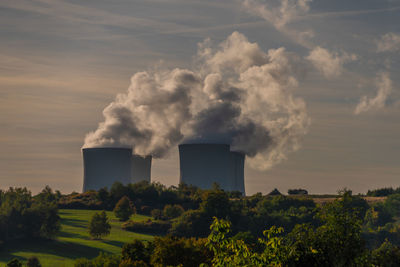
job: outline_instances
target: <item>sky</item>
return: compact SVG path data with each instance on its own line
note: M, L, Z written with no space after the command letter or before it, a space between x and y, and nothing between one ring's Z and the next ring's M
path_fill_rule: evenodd
M282 159L258 168L253 164L246 164L245 185L247 194L267 193L276 188L285 193L292 188L304 188L313 194L334 193L346 187L357 193L364 193L370 189L400 185L400 0L358 0L354 1L300 0L231 0L227 1L173 0L112 1L96 0L1 0L0 8L0 187L5 189L11 186L26 186L35 193L47 185L66 193L82 190L83 171L81 150L86 134L97 129L104 120L102 112L115 98L117 94L124 94L132 86L134 73L145 71L172 70L176 68L194 70L198 69L199 46L209 41L218 51L229 38L244 36L245 44L258 44L258 48L271 58L272 52L283 48L291 58L296 58L296 67L301 73L290 85L290 92L284 95L302 100L308 119L303 133L296 135L296 145L286 150ZM177 185L179 177L178 147L172 146L164 157L153 160L152 180L168 185ZM268 112L257 106L260 114Z

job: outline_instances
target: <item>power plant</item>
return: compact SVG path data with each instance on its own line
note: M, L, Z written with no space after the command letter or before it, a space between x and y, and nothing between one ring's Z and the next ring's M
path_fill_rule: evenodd
M142 181L146 181L150 182L151 172L151 170L152 156L148 156L132 155L132 164L131 183L136 183Z
M82 148L84 171L83 192L91 190L98 190L101 188L106 187L110 188L114 182L120 182L124 184L134 183L145 180L150 182L151 166L151 156L142 157L137 155L132 155L132 148L127 148L102 147L100 148Z
M245 194L244 181L244 166L245 156L243 153L230 151L230 145L224 144L181 144L179 147L180 171L180 183L183 183L196 186L203 189L210 189L214 183L218 183L223 190L230 191L239 191Z
M215 182L223 189L227 191L238 191L245 194L244 177L245 154L243 153L230 150L230 145L226 144L212 144L203 143L199 144L179 144L180 173L180 183L196 186L203 189L210 189ZM132 148L101 147L101 148L82 148L84 171L83 192L91 190L98 190L104 187L110 188L116 182L121 182L122 184L135 183L142 181L146 181L150 182L151 172L152 156L143 156L132 154Z

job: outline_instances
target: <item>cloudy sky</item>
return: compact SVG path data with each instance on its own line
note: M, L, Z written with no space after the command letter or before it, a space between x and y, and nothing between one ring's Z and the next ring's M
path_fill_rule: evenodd
M1 0L0 7L0 187L27 186L35 193L46 185L66 193L81 190L83 172L81 150L87 133L95 130L104 119L101 111L115 99L116 94L125 93L131 84L131 78L136 72L160 69L196 69L199 45L206 39L216 47L230 37L243 37L247 44L258 44L259 49L269 57L274 49L284 48L287 53L296 58L302 75L296 79L290 94L304 102L309 123L294 149L285 154L286 158L265 168L246 167L246 190L249 195L258 192L267 193L276 187L284 193L290 188L306 188L312 193L334 193L345 186L358 193L374 188L400 185L400 0L359 0L353 1L335 0L261 0L227 1L172 0L115 1L93 0L86 1L66 0ZM152 179L170 185L178 183L179 167L177 148L173 147L164 158L153 160ZM260 115L266 112L260 107Z

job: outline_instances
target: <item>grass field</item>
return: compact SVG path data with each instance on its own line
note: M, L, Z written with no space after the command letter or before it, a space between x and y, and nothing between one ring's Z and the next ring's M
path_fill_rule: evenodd
M38 257L43 267L51 266L52 267L73 266L74 260L81 257L92 258L97 256L100 252L111 253L120 253L124 243L132 241L134 239L151 240L154 236L134 233L122 230L121 225L122 223L118 221L112 212L107 212L112 227L110 235L100 240L92 240L88 233L88 222L92 215L98 211L88 210L60 210L59 212L61 219L62 228L60 233L56 240L52 241L21 241L5 244L4 249L0 253L0 266L5 266L7 262L13 258L18 258L23 261L32 256ZM135 221L142 221L150 218L142 215L135 215L131 218Z

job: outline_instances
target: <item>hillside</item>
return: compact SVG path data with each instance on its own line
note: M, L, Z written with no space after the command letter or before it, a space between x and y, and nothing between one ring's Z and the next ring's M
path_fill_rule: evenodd
M134 239L151 240L153 238L151 235L139 234L125 231L121 229L122 223L117 220L112 212L107 212L110 222L112 226L110 235L100 240L92 240L89 236L87 228L89 219L97 211L91 210L70 210L62 209L58 212L61 218L62 229L56 240L52 241L17 241L7 243L4 249L0 253L0 266L5 266L5 263L14 258L18 258L23 261L32 256L38 257L43 267L49 266L73 266L74 259L82 257L91 258L95 257L101 252L108 253L119 254L124 243L131 241ZM138 221L147 220L149 217L141 215L134 215L131 220Z

